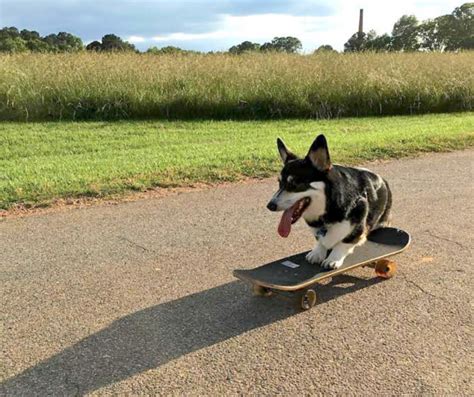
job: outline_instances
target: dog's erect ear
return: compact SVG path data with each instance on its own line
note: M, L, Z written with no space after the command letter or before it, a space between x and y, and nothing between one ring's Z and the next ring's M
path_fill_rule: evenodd
M277 145L279 153L284 164L285 164L289 161L297 159L297 156L293 154L293 153L289 151L283 142L280 138L277 138Z
M307 155L307 157L316 168L321 171L327 171L331 168L331 164L330 159L328 147L326 139L324 135L319 135L314 141L311 146Z

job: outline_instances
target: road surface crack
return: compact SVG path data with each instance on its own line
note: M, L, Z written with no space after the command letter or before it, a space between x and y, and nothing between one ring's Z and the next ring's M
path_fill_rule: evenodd
M119 240L120 239L129 243L143 250L144 251L148 252L153 251L149 249L127 238L123 236L119 236Z
M435 295L430 292L426 290L414 281L407 278L405 274L401 274L402 278L409 284L414 286L415 287L424 294L431 297L445 301L447 301L446 299L440 296Z
M452 243L456 244L457 245L462 248L467 250L467 247L464 245L455 240L439 236L433 233L429 230L425 230L424 232L432 237Z

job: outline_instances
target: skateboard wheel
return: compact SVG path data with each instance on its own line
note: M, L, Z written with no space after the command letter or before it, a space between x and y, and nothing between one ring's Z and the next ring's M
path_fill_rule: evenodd
M395 275L396 271L396 263L390 260L386 259L382 259L382 260L377 261L375 265L375 272L377 276L383 278L387 279L392 277Z
M256 296L260 296L267 297L272 295L272 291L269 289L265 287L258 285L254 284L256 285L253 285L253 294Z
M317 299L316 293L313 289L309 289L302 295L301 300L301 308L304 310L308 310L315 306Z

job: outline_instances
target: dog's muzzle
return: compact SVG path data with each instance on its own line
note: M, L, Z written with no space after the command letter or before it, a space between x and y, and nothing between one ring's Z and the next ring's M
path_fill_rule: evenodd
M271 211L277 211L277 204L275 202L271 201L267 204L267 209Z

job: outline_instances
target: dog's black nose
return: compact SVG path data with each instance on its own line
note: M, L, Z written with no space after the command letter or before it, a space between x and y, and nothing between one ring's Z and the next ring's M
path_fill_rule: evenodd
M277 210L277 206L274 202L270 201L267 205L267 208L271 211L275 211Z

